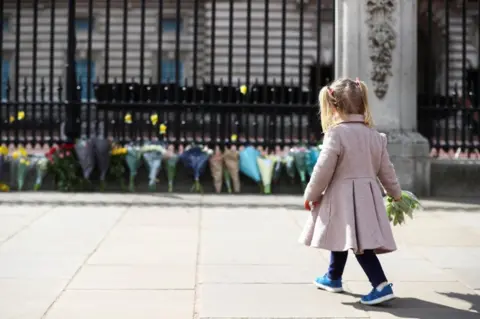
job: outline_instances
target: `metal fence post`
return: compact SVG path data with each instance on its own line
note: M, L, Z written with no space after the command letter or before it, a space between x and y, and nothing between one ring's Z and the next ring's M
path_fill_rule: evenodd
M80 104L77 87L75 64L76 46L76 36L75 23L76 11L76 0L69 0L68 11L68 39L66 73L66 91L65 112L66 116L65 129L65 134L69 142L74 142L74 140L80 136L81 125L80 120Z

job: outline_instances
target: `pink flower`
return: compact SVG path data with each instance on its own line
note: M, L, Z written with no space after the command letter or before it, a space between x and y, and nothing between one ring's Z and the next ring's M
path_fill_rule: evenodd
M71 152L70 151L66 151L65 154L66 156L70 156L71 154Z
M60 153L59 155L59 159L60 157L61 159L64 157L63 153Z

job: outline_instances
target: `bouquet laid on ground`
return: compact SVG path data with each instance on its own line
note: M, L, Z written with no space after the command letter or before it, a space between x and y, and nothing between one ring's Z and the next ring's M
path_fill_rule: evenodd
M16 184L18 190L23 190L24 182L29 169L30 163L28 159L28 155L24 147L20 147L13 152L10 164L10 176L12 185Z
M312 147L308 150L307 157L307 172L310 177L312 173L318 159L320 153L320 149L317 147Z
M94 146L91 140L79 139L75 144L75 150L80 165L82 169L83 176L85 180L89 180L90 176L93 171L95 164Z
M295 164L295 160L291 152L288 148L289 147L285 147L284 150L284 155L282 159L282 161L285 166L285 170L290 179L292 183L294 182L296 169Z
M173 145L169 145L164 155L165 161L165 169L167 174L168 186L168 192L172 192L173 190L173 184L176 174L176 169L179 157L175 152L174 146Z
M232 191L232 185L234 193L239 193L240 191L239 163L239 153L236 146L234 144L229 148L225 149L223 156L224 164L225 164L224 171L224 177L227 189L230 194Z
M126 147L127 151L126 157L125 158L127 165L129 169L129 190L132 192L136 191L135 190L135 179L137 175L139 167L140 168L142 155L140 147L136 145L131 144Z
M249 146L240 151L239 158L239 162L240 172L247 176L260 185L261 190L262 189L260 172L258 167L257 158L260 156L260 152L252 146Z
M141 149L142 155L147 167L148 171L148 176L149 180L148 184L150 192L156 190L157 177L159 172L161 168L162 161L162 157L165 152L166 151L164 147L158 144L145 144Z
M211 173L213 180L214 186L216 193L220 193L222 188L223 180L224 176L223 157L222 153L219 147L217 146L214 151L210 150L209 150L212 154L209 159L209 164ZM227 183L227 187L228 189L228 185Z
M271 194L271 186L274 168L275 168L276 159L274 155L268 155L264 154L266 155L260 155L257 159L257 163L262 181L263 191L264 194Z
M34 155L32 158L36 172L36 176L34 185L33 190L36 191L40 190L41 187L44 179L47 174L48 170L48 164L49 162L45 155Z
M109 168L110 164L111 150L111 144L107 139L93 138L92 140L94 151L95 158L96 162L100 175L100 186L101 190L105 190L106 186L106 178Z
M200 178L204 171L210 156L212 155L211 150L197 146L190 146L180 155L180 159L186 167L192 169L194 178L194 183L191 190L199 193L203 192L203 188L200 182Z
M83 180L81 176L79 176L79 169L78 162L73 153L74 145L69 143L65 143L57 147L52 147L45 155L49 162L49 171L55 179L58 190L63 191L73 191L81 189L83 185Z
M294 157L295 166L300 177L300 180L302 184L302 187L305 188L307 183L306 179L307 167L307 149L304 147L294 147L292 151L293 159Z
M0 147L0 192L10 191L9 190L9 188L7 184L3 183L2 178L3 180L3 167L9 152L7 147L3 145L1 146Z
M282 150L281 150L280 146L277 146L275 149L275 162L273 175L272 180L273 183L277 183L280 179L282 173L283 163L282 164L283 155L284 155Z
M118 145L113 145L113 146L110 152L110 163L108 171L108 175L112 177L116 181L118 181L122 190L126 189L125 184L125 175L126 171L125 166L126 159L127 149Z
M401 198L399 201L395 201L391 196L387 196L385 205L386 205L387 216L394 226L398 224L402 224L405 223L405 215L413 219L413 214L416 210L420 210L422 207L417 197L412 193L408 191L402 191Z

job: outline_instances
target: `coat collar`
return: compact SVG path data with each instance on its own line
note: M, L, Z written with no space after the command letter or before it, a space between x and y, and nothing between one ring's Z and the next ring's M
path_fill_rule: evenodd
M358 114L349 114L351 115L347 115L343 122L364 122L365 120L365 119L364 115Z

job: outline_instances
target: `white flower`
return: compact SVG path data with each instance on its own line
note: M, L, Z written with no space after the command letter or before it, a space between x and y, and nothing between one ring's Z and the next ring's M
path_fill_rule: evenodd
M163 154L167 151L165 149L163 146L159 145L151 144L147 144L149 145L145 145L141 148L141 152L145 153L148 152L159 152Z
M214 151L206 146L203 148L203 152L204 152L209 155L213 155Z
M48 162L47 158L41 158L37 163L38 167L42 170L46 170L48 165Z

